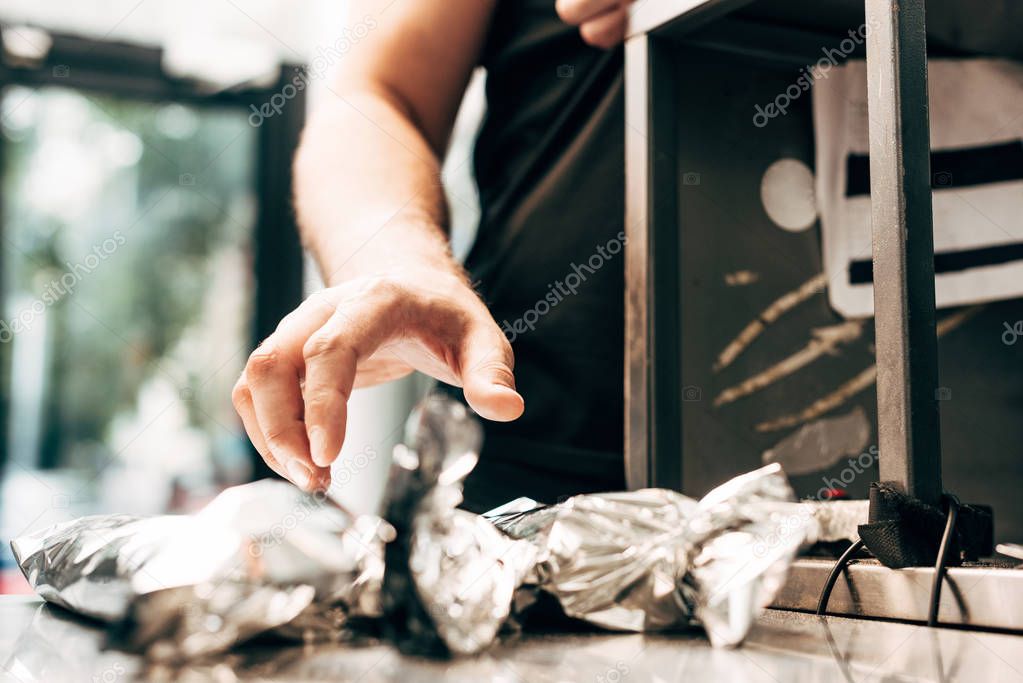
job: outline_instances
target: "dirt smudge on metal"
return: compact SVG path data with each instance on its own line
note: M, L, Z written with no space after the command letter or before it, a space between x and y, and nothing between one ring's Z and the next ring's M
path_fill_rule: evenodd
M762 459L765 464L778 462L788 475L801 475L822 471L846 457L856 455L864 451L868 445L872 430L862 406L857 406L845 415L815 420L807 423L763 453Z

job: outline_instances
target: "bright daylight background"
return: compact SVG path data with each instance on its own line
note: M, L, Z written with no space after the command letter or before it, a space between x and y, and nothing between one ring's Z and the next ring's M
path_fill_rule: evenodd
M224 486L246 481L251 471L248 444L231 407L229 392L251 346L253 220L257 203L252 173L258 133L241 113L166 102L145 102L51 86L6 85L0 93L4 155L2 162L2 317L6 322L20 316L29 324L15 335L0 334L8 376L2 377L7 460L0 489L0 567L11 590L19 589L6 542L13 536L82 514L111 511L151 514L194 508ZM344 25L365 19L347 16L345 0L108 0L76 1L0 0L6 57L35 59L46 52L51 32L162 48L165 73L202 82L211 92L244 84L272 84L281 63L307 63L335 42ZM355 393L352 402L345 453L376 454L340 494L351 507L367 508L380 489L390 450L399 437L409 408L428 385L421 377ZM483 104L479 78L467 99L445 173L455 225L456 253L467 251L478 215L468 160ZM168 171L168 164L203 169L201 190ZM329 94L320 79L312 82L310 106ZM307 292L320 286L313 267L306 263ZM68 291L55 296L53 282L64 282ZM47 304L38 314L32 305L41 299Z

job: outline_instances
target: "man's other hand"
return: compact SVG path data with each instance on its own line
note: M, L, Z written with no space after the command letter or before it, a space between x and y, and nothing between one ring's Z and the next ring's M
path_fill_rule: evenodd
M628 11L632 0L557 0L556 9L562 20L569 24L579 26L580 35L586 43L599 48L608 49L615 47L624 40L628 24Z

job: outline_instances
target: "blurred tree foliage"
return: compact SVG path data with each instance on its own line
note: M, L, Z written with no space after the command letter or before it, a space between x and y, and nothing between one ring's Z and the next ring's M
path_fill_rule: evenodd
M218 250L247 249L252 235L255 134L241 111L126 100L53 88L7 88L3 93L5 149L3 168L3 318L9 322L18 316L39 322L25 312L25 302L41 300L46 304L44 421L38 462L43 466L97 464L71 461L76 445L103 443L114 416L134 409L141 386L159 372L180 383L195 373L166 358L208 304ZM220 329L226 344L238 343L236 329ZM21 389L5 382L5 395ZM191 411L200 423L206 412Z

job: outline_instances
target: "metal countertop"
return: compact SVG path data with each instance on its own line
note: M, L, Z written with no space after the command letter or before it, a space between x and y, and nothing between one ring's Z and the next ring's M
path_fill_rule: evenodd
M1023 681L1023 637L832 617L823 620L807 614L771 610L761 617L742 649L714 650L699 632L658 635L579 633L508 637L481 657L446 662L428 661L403 656L384 645L344 646L249 647L210 664L181 670L147 669L138 657L102 649L103 631L30 597L0 596L0 681L55 683L88 681L118 683L136 680L229 681L339 681L425 683L436 681L576 682L621 683L628 681L676 682L738 680L756 683L815 681Z

